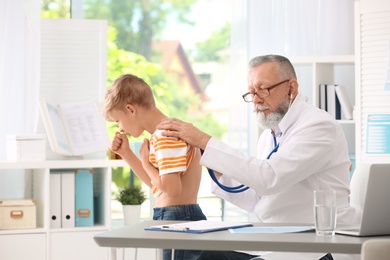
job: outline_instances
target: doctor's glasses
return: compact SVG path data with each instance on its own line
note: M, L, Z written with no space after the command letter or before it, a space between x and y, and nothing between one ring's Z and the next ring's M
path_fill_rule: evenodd
M285 80L283 81L278 83L271 86L267 88L264 88L260 89L253 93L250 92L246 93L243 95L242 96L245 102L253 102L254 98L255 94L256 95L260 98L264 98L269 96L270 94L270 90L284 83L289 81L290 80Z

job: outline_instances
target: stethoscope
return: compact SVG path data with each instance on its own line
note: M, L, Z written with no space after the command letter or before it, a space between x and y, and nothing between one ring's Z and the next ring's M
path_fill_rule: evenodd
M238 193L243 192L249 189L249 187L242 184L237 186L233 186L233 187L226 186L220 183L216 177L214 171L211 169L207 168L207 169L212 180L223 190L230 193ZM274 147L272 151L271 151L267 157L267 159L270 159L271 156L278 151L279 145L274 134L273 133L273 137ZM279 137L283 135L282 134L280 131ZM202 149L201 151L202 155L204 151Z

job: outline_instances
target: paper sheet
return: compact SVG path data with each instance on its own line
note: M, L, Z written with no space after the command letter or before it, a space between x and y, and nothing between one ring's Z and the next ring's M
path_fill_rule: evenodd
M312 226L277 226L273 227L247 227L230 229L228 230L232 233L294 233L299 232L314 231L314 227Z

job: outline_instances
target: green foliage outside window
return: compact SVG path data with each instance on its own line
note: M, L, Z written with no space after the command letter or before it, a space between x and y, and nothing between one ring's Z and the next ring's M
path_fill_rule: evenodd
M109 0L84 0L84 17L92 19L107 19L112 27L116 28L118 32L118 36L116 40L117 46L121 49L133 52L138 53L150 60L152 53L151 42L160 36L162 32L172 20L187 24L194 24L188 18L192 5L198 1L196 0Z

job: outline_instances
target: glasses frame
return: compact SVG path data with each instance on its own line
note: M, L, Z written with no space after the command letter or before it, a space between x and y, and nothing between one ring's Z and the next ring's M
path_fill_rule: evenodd
M282 81L267 88L262 88L255 92L254 93L248 92L242 95L244 101L248 103L253 102L254 98L255 94L256 95L260 98L265 98L269 96L270 94L270 90L289 81L289 79ZM257 93L260 91L265 91L263 90L267 90L267 94L261 96ZM246 100L249 98L251 98L251 100Z

